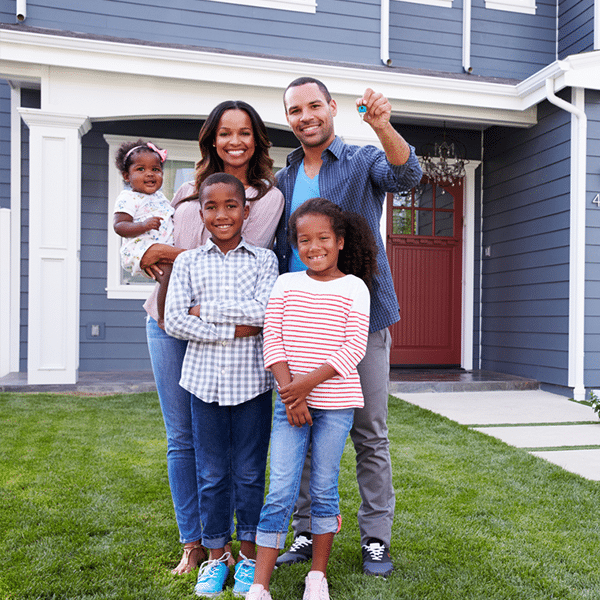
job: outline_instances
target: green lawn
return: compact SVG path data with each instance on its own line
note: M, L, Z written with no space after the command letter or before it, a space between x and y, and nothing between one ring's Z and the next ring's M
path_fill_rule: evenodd
M349 445L345 453L340 481L344 525L334 544L329 575L331 600L370 599L492 600L499 599L600 599L600 486L451 421L392 398L389 420L397 499L392 552L397 570L387 581L362 576L356 513L359 501L353 469L354 455ZM4 599L193 599L194 575L174 577L169 572L181 556L166 474L164 429L155 393L105 397L11 394L0 394L0 597ZM301 600L307 564L276 570L271 587L274 600ZM228 591L223 600L234 598Z

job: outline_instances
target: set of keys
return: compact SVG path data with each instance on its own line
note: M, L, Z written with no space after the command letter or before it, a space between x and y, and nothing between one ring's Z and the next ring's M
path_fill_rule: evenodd
M359 105L358 108L359 117L360 117L362 122L364 122L364 117L367 111L367 107L364 105Z

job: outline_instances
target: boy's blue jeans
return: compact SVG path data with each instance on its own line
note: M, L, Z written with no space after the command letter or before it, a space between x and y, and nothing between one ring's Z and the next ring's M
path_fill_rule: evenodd
M237 406L221 406L217 403L206 403L192 394L192 423L196 456L201 521L203 526L202 543L206 548L220 548L230 541L232 533L231 506L235 508L237 523L237 541L254 541L264 496L266 463L271 426L272 404L272 390L268 391Z
M288 422L284 405L277 394L274 414L271 441L270 474L269 492L260 516L256 541L259 546L283 549L290 520L299 491L303 467L309 446L311 446L312 466L310 483L311 507L311 530L313 534L335 533L338 529L339 502L338 483L340 463L346 440L353 423L354 409L331 410L309 409L313 420L313 426L292 427Z

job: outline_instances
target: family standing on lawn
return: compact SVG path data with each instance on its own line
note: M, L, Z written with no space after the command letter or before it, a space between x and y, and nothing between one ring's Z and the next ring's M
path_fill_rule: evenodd
M349 433L357 454L357 476L362 502L358 513L364 574L388 577L393 568L389 551L394 508L394 496L386 421L388 394L390 337L388 327L399 319L399 308L379 226L386 192L408 191L420 182L421 171L414 151L390 124L391 106L386 97L369 89L355 102L365 122L373 128L383 148L351 146L335 136L333 120L338 108L324 84L310 77L294 80L283 93L286 118L301 147L289 154L288 165L273 178L266 127L254 109L244 102L223 102L211 112L200 132L201 159L197 165L195 182L182 185L171 202L174 212L132 231L119 224L144 221L117 203L114 228L128 239L172 221L172 240L154 243L142 255L138 267L157 277L170 270L163 265L173 262L162 324L157 292L146 303L148 345L167 433L167 465L183 555L174 573L188 573L206 558L199 571L195 594L204 597L219 596L234 564L234 594L252 600L270 600L269 581L275 566L313 559L306 579L304 600L328 600L326 569L333 538L341 525L337 480L343 447ZM136 193L132 176L148 170L149 187L141 193L151 196L162 173L162 150L136 141L121 173ZM263 506L269 436L271 452L269 492ZM294 543L280 556L293 512ZM241 546L236 560L230 554L235 515L235 536ZM272 389L275 382L277 391L271 432Z

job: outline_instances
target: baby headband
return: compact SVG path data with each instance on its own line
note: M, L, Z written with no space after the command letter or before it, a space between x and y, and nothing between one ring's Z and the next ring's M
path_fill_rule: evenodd
M164 163L167 157L167 150L165 149L161 150L156 147L153 143L149 142L145 144L137 146L129 150L126 154L123 160L125 162L129 156L131 154L138 149L146 147L157 153L161 159L161 163Z

